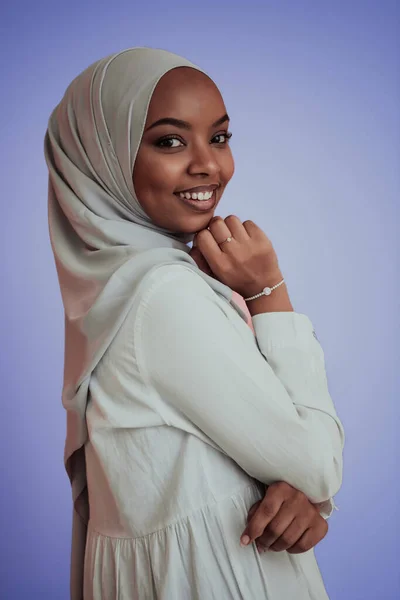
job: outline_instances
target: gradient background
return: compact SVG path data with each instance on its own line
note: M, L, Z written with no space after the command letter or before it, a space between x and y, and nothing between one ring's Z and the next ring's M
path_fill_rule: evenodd
M27 3L15 0L2 5L0 17L1 111L1 293L1 541L0 599L8 600L68 600L71 511L70 485L62 463L66 418L61 403L64 339L63 309L48 236L47 217L47 172L43 154L43 140L48 117L72 79L96 59L131 46L152 46L181 54L208 71L222 91L231 120L232 144L237 170L215 214L253 220L272 238L295 310L310 316L324 350L330 390L346 430L344 483L335 500L341 510L332 516L328 535L315 550L331 600L392 600L400 598L398 555L399 472L396 463L400 459L397 435L399 424L399 283L399 157L400 151L399 2L382 1L179 2L85 1Z

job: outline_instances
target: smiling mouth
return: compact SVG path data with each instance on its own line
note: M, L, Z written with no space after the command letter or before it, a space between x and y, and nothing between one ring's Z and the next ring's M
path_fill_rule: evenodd
M178 193L176 194L183 193L191 193L189 194L196 193L203 193L212 192L221 186L219 185L221 184L208 184L210 185L197 186L193 188L189 188L185 190L181 190L175 193Z
M210 199L214 196L215 198L215 194L213 189L212 191L191 192L180 192L176 193L180 198L190 200L206 201Z
M177 192L173 194L186 205L198 211L207 211L211 209L216 205L217 199L217 195L215 189L211 192L207 193L199 192L198 194L194 193L189 193Z

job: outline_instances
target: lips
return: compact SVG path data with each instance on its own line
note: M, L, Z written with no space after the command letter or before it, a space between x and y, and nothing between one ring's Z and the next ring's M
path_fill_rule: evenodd
M199 186L187 189L180 190L176 192L175 193L175 194L184 193L189 192L187 193L192 193L211 192L218 188L220 184L213 184L209 185Z
M176 193L174 194L182 203L198 212L204 212L210 210L214 208L217 202L217 196L216 192L213 192L211 198L207 200L196 200L189 198L189 199L180 196L180 193Z

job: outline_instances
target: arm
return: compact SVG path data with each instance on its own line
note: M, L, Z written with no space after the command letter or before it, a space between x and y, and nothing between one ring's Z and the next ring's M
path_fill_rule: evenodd
M333 496L341 486L343 431L326 386L323 351L312 334L312 324L306 315L290 312L259 314L252 318L257 337L250 336L246 344L222 308L213 290L191 270L181 266L159 269L154 284L144 299L138 314L135 335L139 365L144 377L151 382L161 398L181 412L209 437L229 456L251 476L268 485L277 481L285 481L305 494L313 502L322 502Z
M263 296L250 302L248 306L243 297L235 292L233 294L233 298L247 316L247 323L249 327L255 335L252 319L255 315L268 312L272 312L293 311L293 307L289 298L286 285L276 288L274 295L268 297ZM332 497L327 500L319 503L312 504L323 518L326 520L331 516L334 510L339 510ZM281 273L276 274L276 281L280 281L283 277ZM271 489L267 485L264 493L271 492ZM251 507L249 514L255 508ZM316 337L314 331L313 336Z

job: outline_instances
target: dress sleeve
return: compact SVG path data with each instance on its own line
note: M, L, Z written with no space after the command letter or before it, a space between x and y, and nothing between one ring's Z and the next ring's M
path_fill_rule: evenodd
M328 390L323 350L313 334L313 325L306 315L293 312L265 313L253 316L254 332L253 343L245 344L240 334L220 305L218 297L202 278L186 267L159 268L157 277L144 295L136 317L135 344L139 368L163 401L177 409L208 436L249 475L268 485L277 481L285 481L305 494L314 504L330 500L341 486L344 433Z

